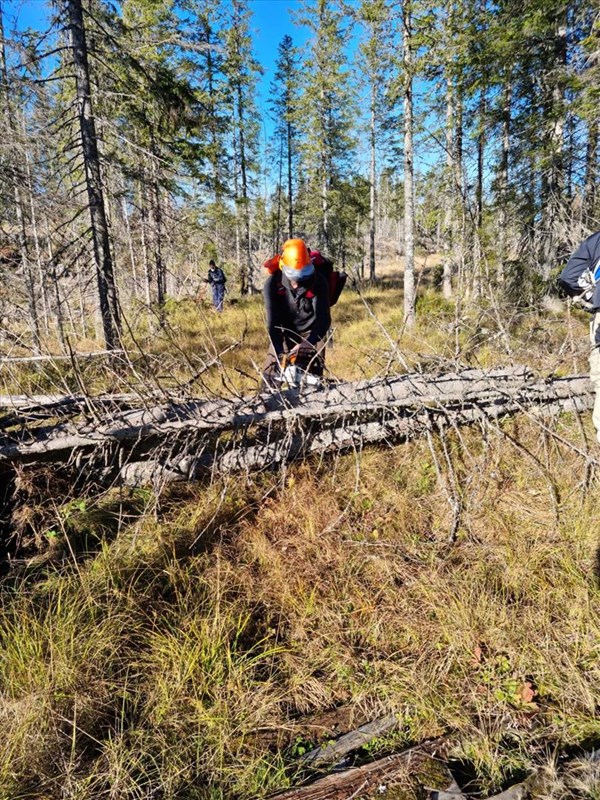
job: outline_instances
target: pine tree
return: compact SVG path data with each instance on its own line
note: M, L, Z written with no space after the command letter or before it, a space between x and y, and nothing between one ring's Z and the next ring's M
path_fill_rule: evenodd
M305 198L304 215L323 249L341 252L344 232L336 223L343 200L338 182L353 163L354 149L352 122L355 103L348 73L344 68L345 63L344 44L347 33L342 9L330 0L304 0L296 20L308 27L313 34L302 76L303 80L302 117L309 122L305 127L305 137L302 144L303 169L313 190ZM316 216L315 192L318 192L320 213Z
M294 232L294 171L298 161L299 76L297 67L298 53L290 36L286 35L279 44L275 75L271 87L271 109L276 125L275 130L280 142L280 165L285 159L286 169L286 179L287 231L288 237L292 237ZM277 239L279 242L279 229ZM279 182L281 187L281 175Z

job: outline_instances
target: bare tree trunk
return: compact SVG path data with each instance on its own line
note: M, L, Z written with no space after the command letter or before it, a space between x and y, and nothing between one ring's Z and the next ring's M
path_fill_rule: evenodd
M327 161L325 151L322 151L321 156L321 167L322 171L321 178L321 208L322 212L321 229L322 227L321 235L323 246L327 249L329 242L329 219L328 196Z
M287 122L287 167L288 201L288 236L289 238L293 237L293 187L292 172L293 150L293 145L292 126L290 121Z
M100 308L104 338L107 349L118 347L120 343L120 317L102 184L100 164L94 118L92 109L88 59L82 4L81 0L63 0L68 12L74 68L76 79L77 103L92 232L94 258L96 267Z
M163 257L163 212L154 149L153 145L153 157L151 163L151 184L150 188L151 212L153 227L153 242L155 277L156 281L157 301L160 310L163 308L166 297L166 272Z
M54 256L48 220L46 216L45 220L46 238L50 271L56 307L56 320L59 340L62 352L66 354L67 350L64 328L64 321L58 276L57 273L57 264Z
M545 105L545 112L548 116L551 124L549 133L550 165L542 175L542 191L541 196L543 219L540 258L544 277L548 277L550 271L555 264L559 244L558 223L562 207L562 199L565 183L565 158L564 135L566 124L566 117L564 103L564 81L562 77L567 61L567 5L557 13L556 29L554 39L554 56L552 72L552 89Z
M371 85L371 102L370 133L370 186L369 209L369 280L373 283L376 279L375 240L376 235L375 214L376 192L376 87L373 81Z
M29 198L29 203L31 230L34 246L39 281L41 293L42 309L42 318L44 326L44 331L47 337L50 333L49 326L49 302L40 244L39 239L36 213L33 192L33 184L32 180L28 148L24 145L24 153L26 185ZM23 116L21 116L23 138L24 144L26 136L25 121Z
M475 300L481 297L483 276L482 272L483 266L482 262L483 254L482 240L483 230L483 179L485 144L485 119L487 106L485 90L483 87L480 91L479 104L479 129L477 139L477 166L474 231L473 262L473 296Z
M248 188L247 175L247 165L244 128L245 130L244 104L241 83L238 82L237 89L237 106L239 145L239 151L241 178L242 219L244 238L244 256L246 260L246 264L244 269L245 277L244 285L245 291L241 292L252 294L254 290L252 262Z
M444 233L443 237L445 254L444 256L442 286L443 296L447 299L452 297L453 246L454 216L456 203L455 199L457 194L455 182L456 176L455 172L454 155L455 148L454 141L454 123L455 111L454 106L455 96L453 80L449 75L446 80L446 127L445 131L446 163L447 178L446 183L444 219Z
M500 167L500 204L499 223L500 227L499 234L499 254L497 270L497 282L500 287L504 286L505 272L505 264L507 259L508 211L509 169L512 87L512 78L508 74L503 89L502 120L502 151Z
M53 427L42 420L42 425L28 424L25 436L16 436L6 424L0 439L0 467L40 462L85 465L98 469L105 458L105 479L112 480L118 471L125 482L134 484L160 477L166 481L191 479L205 474L264 468L300 457L360 448L371 443L399 441L421 435L432 429L492 421L533 408L548 412L584 410L593 404L593 388L586 375L536 380L524 367L511 367L490 371L472 370L436 375L414 373L369 381L343 383L313 391L307 399L306 393L295 391L216 401L189 400L167 403L140 402L134 395L114 397L112 412L110 395L98 398L61 396L38 398L37 403L69 409L70 418ZM20 416L9 423L23 429L24 413L35 412L36 401L31 398L16 397L21 404ZM89 409L93 406L107 411L92 427L88 422ZM15 407L15 398L1 398L4 407Z
M281 243L281 212L283 188L282 186L283 176L283 135L280 135L279 163L277 189L277 212L274 221L274 228L272 238L272 248L273 252L279 252L279 248ZM259 241L258 250L261 251L262 247L262 230L259 233Z
M414 274L414 165L413 142L413 102L412 49L412 33L411 0L405 0L404 6L403 33L404 96L404 198L405 202L404 217L404 242L405 260L404 283L404 320L407 327L412 328L415 323L415 306L416 300Z
M25 285L29 318L33 341L32 341L34 352L40 352L40 335L34 276L27 245L26 224L21 189L22 180L19 175L16 164L16 152L10 150L17 145L18 134L13 107L11 101L11 87L9 81L6 60L6 54L3 15L3 10L0 3L0 60L1 96L5 125L5 132L10 137L7 170L12 187L17 225L17 238L19 254Z
M141 238L142 256L144 268L146 305L150 309L152 302L152 284L153 280L152 271L148 250L148 215L146 189L145 172L143 169L139 185L140 209L140 232Z
M123 195L121 201L123 219L124 219L132 273L133 293L134 298L138 297L139 290L137 268L137 262L135 257L132 233L127 204L127 200L125 195L125 191L123 191ZM126 188L123 182L123 190Z
M236 167L234 170L234 197L236 213L235 216L235 233L236 263L238 276L240 287L240 294L244 295L248 293L246 270L242 267L241 252L240 218L239 209L240 200L238 171L237 167L239 163L238 138L235 125L233 127L233 143L234 159L236 163Z
M596 184L598 173L598 152L599 130L598 122L595 118L588 123L588 133L586 151L584 195L584 211L583 216L586 225L590 228L595 227L595 210L597 193Z

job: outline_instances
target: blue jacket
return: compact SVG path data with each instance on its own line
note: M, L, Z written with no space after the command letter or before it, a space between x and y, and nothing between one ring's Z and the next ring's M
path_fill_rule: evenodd
M600 232L597 232L586 239L570 257L559 278L559 285L571 296L581 295L583 290L578 281L582 274L587 270L593 271L600 261ZM592 310L600 310L600 280L595 286L591 300Z

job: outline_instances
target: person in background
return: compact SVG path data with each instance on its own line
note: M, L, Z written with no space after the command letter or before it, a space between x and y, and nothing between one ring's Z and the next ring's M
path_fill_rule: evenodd
M212 258L209 262L209 268L207 280L208 284L211 285L213 305L217 312L222 312L225 292L226 277L222 269L216 266L215 262Z
M592 417L598 439L600 443L600 232L596 232L582 242L578 249L572 254L559 278L559 283L569 296L573 297L576 303L592 314L590 325L590 379L594 386L595 392L595 401Z
M305 242L298 238L288 240L284 243L282 253L264 264L270 273L264 285L264 297L270 346L263 372L263 380L268 387L276 386L285 363L290 363L313 375L322 376L324 365L325 339L331 323L328 281L316 270Z

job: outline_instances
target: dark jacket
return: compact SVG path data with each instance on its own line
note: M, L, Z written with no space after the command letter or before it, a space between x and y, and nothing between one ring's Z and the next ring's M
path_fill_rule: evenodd
M331 324L328 288L327 280L320 273L316 272L312 283L307 287L299 286L295 291L288 280L279 269L267 278L264 287L264 293L268 332L276 354L279 355L302 340L306 340L316 346L320 340L324 338Z
M222 269L218 267L213 268L209 268L208 275L208 283L211 285L224 285L226 281L225 275Z
M593 271L600 260L600 231L585 239L573 254L559 277L559 285L571 296L581 295L583 288L578 282L583 273L587 270ZM590 302L593 310L600 310L600 280L596 285Z

